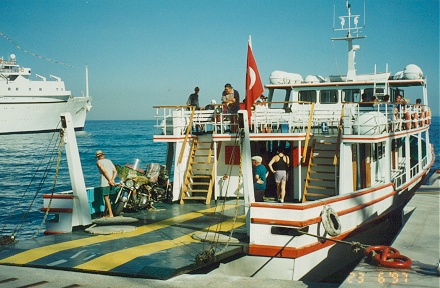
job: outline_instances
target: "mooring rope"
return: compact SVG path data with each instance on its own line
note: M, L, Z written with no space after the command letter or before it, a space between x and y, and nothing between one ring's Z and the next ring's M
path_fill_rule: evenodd
M53 141L55 137L55 135L59 135L59 133L53 133L52 137L48 143L39 163L30 181L25 190L21 195L19 199L16 203L14 207L10 212L8 216L4 222L0 232L4 231L12 218L16 213L30 188L32 187L37 175L41 168L46 155L50 154L54 150L52 146ZM35 201L37 196L41 190L46 179L50 171L53 164L53 155L47 163L45 168L44 173L37 187L37 189L30 204L28 206L27 210L23 214L19 222L15 225L14 230L10 233L14 238L18 234L22 227L26 218L29 213L32 206Z
M202 250L204 250L195 257L197 261L206 263L211 261L214 255L221 253L226 250L231 239L234 229L237 217L238 217L239 196L239 192L241 183L242 173L242 153L240 153L240 158L239 162L240 164L238 184L236 196L236 201L233 220L232 227L230 231L228 240L222 250L216 253L217 248L220 244L219 243L219 232L222 226L222 221L224 216L227 197L227 194L229 190L230 178L232 174L233 161L235 158L236 147L240 147L242 152L243 146L243 141L238 137L243 134L241 132L242 129L238 129L232 151L229 160L227 173L224 175L228 177L222 181L227 181L227 185L226 187L225 194L222 201L220 214L218 218L216 227L215 231L216 235L218 235L214 241L212 241L208 250L206 250L204 244ZM207 242L206 240L209 232L209 228L205 235L205 240L203 243ZM213 213L215 214L218 206L217 204Z
M59 133L61 134L59 139L58 152L57 162L55 172L54 180L51 193L52 196L54 195L55 190L58 177L60 164L61 160L63 141L64 143L63 130ZM50 209L52 201L53 198L54 197L51 197L46 211L42 221L39 227L33 237L34 238L38 236L41 230L44 225L49 214Z

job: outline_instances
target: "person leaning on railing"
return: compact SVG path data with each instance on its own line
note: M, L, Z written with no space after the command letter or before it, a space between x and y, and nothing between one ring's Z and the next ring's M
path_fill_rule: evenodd
M230 129L232 133L234 133L238 130L237 123L237 115L239 108L240 110L240 106L239 101L240 103L239 95L238 91L234 90L231 85L232 84L227 83L226 85L225 83L225 89L222 94L222 103L226 105L226 109L228 114L230 114L231 127Z

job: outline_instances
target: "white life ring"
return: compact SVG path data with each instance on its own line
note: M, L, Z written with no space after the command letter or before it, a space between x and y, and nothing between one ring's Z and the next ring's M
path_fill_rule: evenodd
M341 232L341 226L339 218L336 212L330 207L326 205L325 205L321 215L322 220L321 220L325 230L330 236L338 236Z

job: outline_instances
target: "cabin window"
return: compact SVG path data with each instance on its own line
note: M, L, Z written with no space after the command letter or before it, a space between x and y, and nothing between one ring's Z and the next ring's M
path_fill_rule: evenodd
M320 103L326 104L331 103L337 103L338 101L338 90L324 90L320 91Z
M20 90L18 89L20 88L16 87L16 91Z
M11 87L8 87L8 91L11 91Z
M361 98L360 97L360 89L343 89L342 92L342 101L345 102L360 102Z
M42 88L39 88L39 91L42 91Z
M29 91L33 90L31 89L33 88L29 88Z
M395 100L397 97L397 95L401 95L403 99L404 97L405 99L405 93L404 93L405 91L398 88L394 89L391 89L391 96L390 94L391 98L390 101L393 102L395 102Z
M363 90L365 91L364 92L367 96L367 100L370 101L371 101L371 97L374 96L378 99L381 100L385 92L384 88L376 88L376 90L373 89L375 88L367 88Z
M303 90L298 92L299 94L299 101L303 101L312 102L316 103L316 98L317 100L316 94L317 94L315 90Z

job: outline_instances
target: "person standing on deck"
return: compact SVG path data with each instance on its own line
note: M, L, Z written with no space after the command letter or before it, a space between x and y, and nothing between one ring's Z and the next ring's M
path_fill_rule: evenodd
M266 181L268 174L268 172L266 168L262 163L262 157L258 156L254 156L250 159L252 159L252 166L254 167L253 172L254 192L255 198L255 202L264 202L264 195L266 188Z
M268 165L269 169L274 175L275 180L277 189L277 197L279 203L283 203L286 192L285 191L287 179L287 170L290 165L290 158L286 155L279 149L276 154L271 160Z
M198 88L200 87L195 87L194 92L194 93L189 96L187 101L186 104L188 106L195 106L196 111L197 110L200 110L199 101L199 96L198 94L200 89Z
M113 217L112 209L110 201L109 196L111 189L111 187L116 186L115 180L117 173L117 171L112 161L108 159L105 159L105 153L98 149L94 157L98 159L96 163L100 174L100 186L102 189L102 193L105 201L107 214L108 217Z
M238 131L237 122L238 124L237 117L237 113L240 109L240 102L239 95L238 91L234 90L231 85L232 84L227 83L226 85L225 83L225 89L222 94L222 103L225 104L227 112L230 116L231 126L230 124L231 130L231 132L234 133Z

